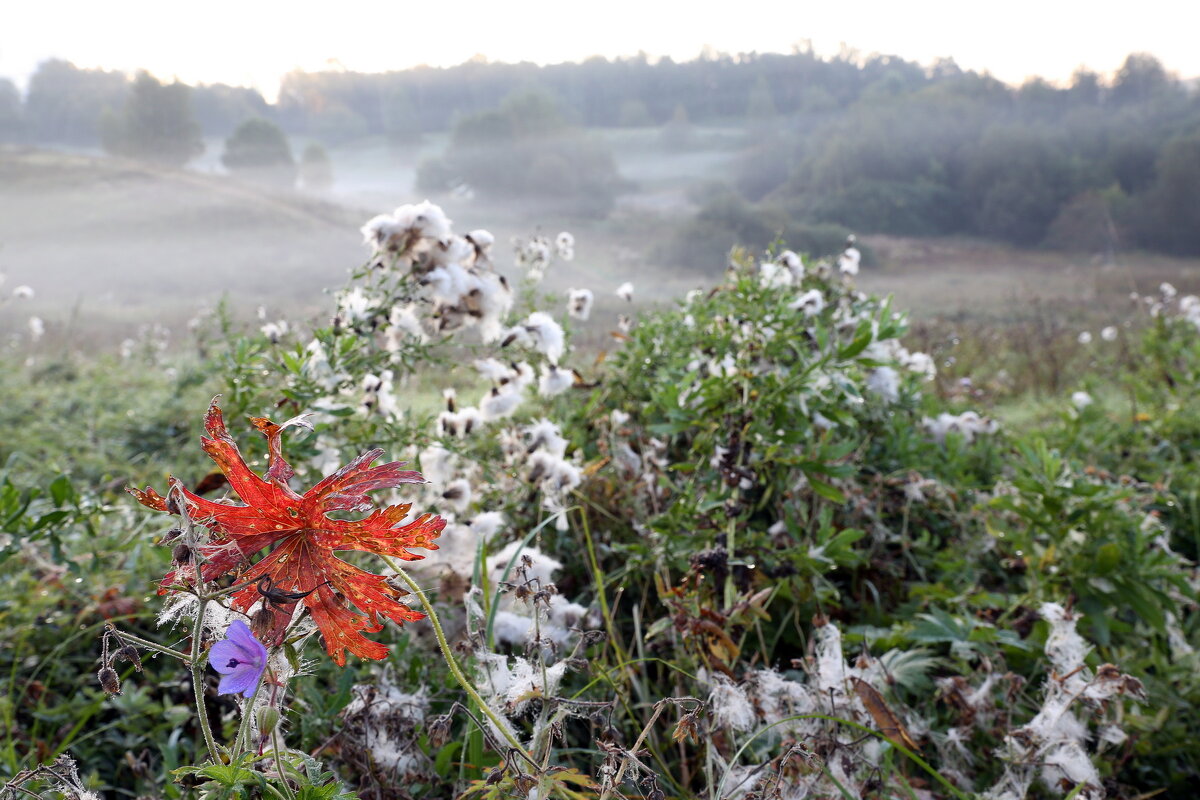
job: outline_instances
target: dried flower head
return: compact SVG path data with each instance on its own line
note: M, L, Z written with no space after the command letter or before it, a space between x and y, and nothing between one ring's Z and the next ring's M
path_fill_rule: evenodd
M97 678L103 690L110 695L121 695L119 678L115 670L110 667L106 666L98 671Z

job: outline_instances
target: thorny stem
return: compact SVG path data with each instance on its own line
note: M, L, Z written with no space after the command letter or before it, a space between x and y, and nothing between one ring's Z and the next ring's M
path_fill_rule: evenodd
M531 764L537 763L508 727L481 697L456 660L447 641L437 613L421 588L393 559L387 556L381 556L384 561L409 588L421 604L432 626L442 655L455 678L492 724L504 737L512 748ZM556 788L570 798L582 798L579 794L561 786Z

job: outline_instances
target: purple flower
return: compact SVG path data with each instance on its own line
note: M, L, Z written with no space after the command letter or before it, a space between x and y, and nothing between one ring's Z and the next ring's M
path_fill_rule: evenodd
M246 624L240 620L235 620L227 629L227 638L213 645L209 654L209 663L219 673L223 675L218 687L218 694L240 694L251 699L266 667L267 649L255 638Z

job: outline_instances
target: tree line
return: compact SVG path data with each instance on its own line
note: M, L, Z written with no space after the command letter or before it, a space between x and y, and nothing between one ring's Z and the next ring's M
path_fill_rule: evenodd
M890 79L871 88L837 114L808 125L795 118L782 122L749 148L738 171L737 186L746 199L773 205L798 218L841 224L860 231L916 235L972 234L1026 246L1046 245L1100 252L1136 247L1183 254L1200 254L1200 97L1195 86L1172 78L1154 57L1132 54L1109 82L1087 71L1077 72L1069 86L1059 88L1037 79L1013 88L985 75L961 72L924 85L902 85Z
M1133 247L1200 255L1200 93L1149 55L1132 54L1110 79L1081 69L1065 87L1034 78L1017 88L943 60L927 67L892 56L843 53L825 59L806 48L787 54L707 54L687 63L637 57L546 66L471 61L451 68L420 68L388 73L294 72L284 77L278 102L269 105L256 90L222 85L159 85L149 76L77 68L65 61L46 61L32 77L24 97L10 81L0 80L0 141L104 145L114 152L159 152L165 160L187 161L201 135L229 136L248 120L262 120L241 139L279 139L273 131L335 145L374 135L405 145L432 131L452 130L450 150L422 170L422 184L431 191L464 182L486 190L517 182L531 193L557 192L602 199L587 205L589 213L605 213L623 185L604 146L580 133L594 127L662 127L665 145L686 148L691 125L736 124L746 132L731 195L712 194L726 210L734 204L811 224L841 225L858 231L914 235L976 234L1024 246L1048 245L1096 251ZM137 128L149 123L173 144L137 141ZM511 157L498 166L499 150Z

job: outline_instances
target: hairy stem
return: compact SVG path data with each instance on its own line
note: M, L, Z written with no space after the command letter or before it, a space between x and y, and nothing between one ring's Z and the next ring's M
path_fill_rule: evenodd
M109 629L120 641L175 658L189 665L193 657L182 652L172 649L118 629L114 626L109 626Z
M208 601L206 597L201 596L192 634L190 665L194 693L197 706L197 716L208 752L209 757L215 763L219 763L219 752L214 739L205 704L204 689L203 667L201 663L200 652L203 629L204 617Z
M508 727L485 702L462 670L454 656L447 641L439 619L434 608L421 588L394 560L384 556L384 560L409 588L412 593L417 597L433 627L436 639L443 657L455 678L471 698L513 748L522 754L532 763L536 763Z
M271 737L276 767L280 777L281 783L287 796L288 800L295 800L295 795L292 791L288 781L281 755L280 739L277 726L271 730Z
M451 650L436 612L428 598L418 584L389 556L381 556L385 562L408 587L420 602L432 626L442 655L455 678L513 749L532 765L538 764L531 755L515 736L507 725L486 703L462 670ZM573 800L583 800L583 796L564 786L558 785L554 788L564 796Z
M233 749L234 755L239 755L250 750L250 733L251 717L254 712L254 706L263 682L261 677L251 697L244 704L241 722L235 738Z

